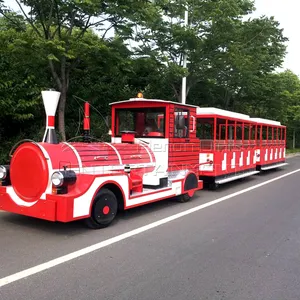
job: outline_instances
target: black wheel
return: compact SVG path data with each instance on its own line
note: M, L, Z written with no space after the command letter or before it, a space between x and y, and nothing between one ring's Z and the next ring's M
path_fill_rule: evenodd
M97 194L94 200L92 207L91 214L90 218L86 219L85 222L88 227L93 229L97 229L104 228L110 225L116 216L118 208L118 202L116 197L114 193L110 190L104 188Z
M187 194L181 194L183 195L179 195L177 198L177 201L181 203L185 203L191 200L192 197Z

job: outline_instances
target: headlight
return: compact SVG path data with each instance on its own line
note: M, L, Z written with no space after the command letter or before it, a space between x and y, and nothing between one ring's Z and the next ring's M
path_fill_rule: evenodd
M62 171L57 171L52 174L51 180L53 185L58 188L63 187L74 184L76 181L77 177L75 172L71 170L66 170Z
M54 172L52 175L51 179L52 183L55 187L61 187L63 185L64 181L64 176L62 172Z
M4 166L0 166L0 180L4 180L7 176L7 168Z

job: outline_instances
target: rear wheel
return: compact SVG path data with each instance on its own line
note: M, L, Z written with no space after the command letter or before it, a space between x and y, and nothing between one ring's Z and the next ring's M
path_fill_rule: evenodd
M116 216L118 208L118 203L117 199L115 195L111 190L104 188L97 194L92 205L91 214L90 218L86 219L85 222L88 227L93 229L97 229L104 228L110 225Z

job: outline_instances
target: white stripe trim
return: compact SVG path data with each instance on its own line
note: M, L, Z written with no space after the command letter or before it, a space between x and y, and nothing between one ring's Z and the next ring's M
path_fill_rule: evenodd
M79 173L81 172L85 174L94 174L94 175L112 171L119 171L124 170L124 166L123 165L119 165L111 166L106 165L106 166L86 167L82 167L82 169L80 171L79 168L67 168L70 170L74 171L75 173ZM130 164L131 169L154 167L155 167L155 163L146 163L142 164ZM59 169L54 169L53 172L58 171L62 171Z
M112 145L108 143L104 142L102 143L106 144L112 148L116 153L118 157L120 163L122 166L122 160L120 155L117 149Z
M53 173L53 168L50 157L48 153L44 147L40 144L38 143L35 145L38 145L43 154L46 159L48 167L48 172L49 170L48 177L48 182L46 190L42 195L39 199L46 200L46 194L52 193L52 186L51 177Z
M23 200L17 195L12 186L10 186L6 188L6 191L14 202L19 206L28 207L30 207L34 205L38 202L38 200L33 202L27 202Z
M81 173L82 169L82 161L80 156L77 150L70 144L66 142L64 142L64 144L70 147L73 151L78 161L79 170Z

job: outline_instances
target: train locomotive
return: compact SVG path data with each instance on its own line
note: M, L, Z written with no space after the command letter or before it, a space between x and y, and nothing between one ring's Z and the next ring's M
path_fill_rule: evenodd
M46 113L46 128L42 142L26 141L19 144L14 151L9 165L0 165L0 210L51 221L68 222L83 219L88 227L95 229L106 227L113 221L119 209L127 209L168 198L176 197L181 203L191 199L196 191L203 188L203 181L199 179L199 157L200 145L196 135L197 107L159 100L149 100L139 97L111 104L112 119L111 142L92 142L88 139L82 142L58 142L55 130L55 116L60 96L59 92L49 90L41 92ZM89 108L87 104L84 126L85 130L89 130ZM158 125L158 116L164 116ZM204 164L212 164L209 160Z

